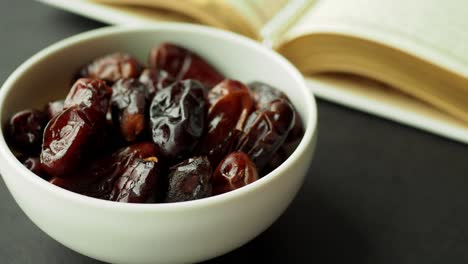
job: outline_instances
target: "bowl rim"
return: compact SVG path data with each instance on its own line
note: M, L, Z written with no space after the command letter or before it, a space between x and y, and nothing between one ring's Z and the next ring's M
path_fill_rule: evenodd
M69 46L105 36L118 35L123 33L143 31L152 31L195 32L202 35L208 35L225 39L247 47L270 57L284 68L295 80L299 84L297 88L303 94L306 105L307 119L302 118L306 125L304 134L299 144L290 156L274 170L258 180L243 187L227 193L196 200L172 203L122 203L90 197L72 192L54 185L42 179L22 165L16 158L6 142L3 129L0 129L0 159L2 159L14 169L18 171L16 177L22 177L36 187L55 194L65 200L101 208L130 211L141 210L161 210L166 211L204 207L236 199L248 193L253 192L280 177L307 149L309 145L314 144L317 131L317 109L315 99L311 90L307 86L303 77L295 67L281 55L253 40L238 34L223 30L200 25L172 22L165 22L157 24L143 25L109 26L88 31L71 36L57 42L41 50L21 64L7 79L0 90L0 119L3 114L5 102L17 79L21 78L28 69L58 51Z

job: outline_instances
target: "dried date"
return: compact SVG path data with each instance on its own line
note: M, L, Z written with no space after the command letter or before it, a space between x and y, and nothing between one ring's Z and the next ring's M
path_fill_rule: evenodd
M206 154L210 162L213 166L214 167L225 157L230 153L235 151L238 145L239 140L241 137L243 133L242 131L235 129L231 131L227 134L227 135L221 142L221 143L214 145Z
M149 58L149 65L154 69L167 71L170 75L175 77L178 80L194 79L201 82L208 87L213 87L224 79L223 75L211 65L198 55L184 48L168 43L164 43L159 46L153 48L150 53Z
M261 172L264 174L269 172L280 165L292 153L299 143L304 133L303 125L302 121L297 112L295 112L295 119L294 126L288 134L284 142L268 163L267 167ZM257 109L265 108L271 102L277 99L281 99L288 100L287 96L283 93L277 89L272 86L265 83L256 81L251 83L248 85L252 93L252 95L257 104L256 105Z
M210 180L212 175L212 169L209 160L203 156L191 158L171 167L169 177L169 187L165 202L179 202L199 199L211 196L212 188Z
M287 99L286 95L279 90L265 83L257 81L248 84L248 86L252 94L253 99L256 103L256 108L259 109L266 107L270 102L280 98L284 99L288 100Z
M251 98L249 88L239 81L230 79L225 79L210 90L207 96L209 104L213 105L221 98L227 95L232 94L238 93L243 94L243 95L247 93Z
M113 91L111 99L111 104L113 124L119 128L120 133L126 141L130 142L135 140L144 130L146 126L146 109L147 105L146 96L146 88L142 83L135 79L121 79L114 84L112 88Z
M144 159L137 159L135 160L127 166L121 176L117 179L111 192L109 200L113 201L131 203L141 203L145 202L153 196L154 196L154 191L159 188L157 185L160 174L158 173L157 160L155 157Z
M40 159L37 157L28 157L23 163L24 166L32 172L39 176L40 177L46 180L50 180L50 176L44 171L40 162Z
M90 79L79 79L74 85L70 91L64 103L64 110L51 119L45 129L40 159L44 169L49 174L56 177L69 177L76 167L80 165L86 158L90 158L93 153L96 154L95 148L99 149L100 145L104 138L105 124L105 117L108 107L111 90L103 81Z
M73 106L77 106L85 112L92 119L96 119L100 118L105 117L108 109L109 104L109 100L111 96L112 92L111 88L103 81L101 80L85 78L82 78L77 80L70 90L64 102L64 108L68 108Z
M253 98L255 101L258 109L266 107L272 101L279 99L289 100L286 95L277 89L265 83L256 81L249 84L248 86L252 93ZM294 143L291 145L296 145L292 148L296 148L295 147L302 137L304 133L303 124L301 119L297 113L295 113L296 118L294 124L294 126L288 135L285 141L285 144Z
M48 121L47 115L41 111L33 110L24 110L17 113L11 117L6 127L7 137L12 145L20 152L35 155L39 154L41 147L43 133Z
M131 180L130 176L134 177L138 176L138 171L132 172L132 168L141 168L137 161L141 161L152 157L156 157L156 147L150 142L143 142L124 147L113 153L105 156L99 159L88 167L78 171L68 178L61 178L55 177L50 180L51 183L74 192L92 197L108 200L112 198L117 199L118 190L130 190L128 186L122 189L115 185L120 177L126 175L122 181ZM159 176L150 175L146 172L154 170L143 170L150 181ZM137 197L132 193L132 200ZM147 186L143 181L141 187ZM156 162L158 160L150 159L150 161Z
M238 150L247 153L255 164L258 170L261 171L285 140L289 132L295 124L295 112L291 104L286 100L281 98L270 102L267 106L252 113L248 119L244 129L244 133L239 142Z
M254 103L247 87L238 81L232 80L224 80L208 92L208 99L211 104L208 111L207 126L207 131L202 141L201 140L200 150L202 154L207 155L212 149L217 148L221 144L225 144L226 139L230 137L228 134L235 130L242 131L246 121L253 109ZM221 154L221 158L229 153L218 153Z
M250 159L248 155L244 153L240 152L233 152L227 156L224 160L222 160L215 170L212 177L213 191L214 195L225 193L242 187L251 183L255 181L259 178L256 166Z
M150 122L153 141L157 146L162 157L167 160L180 160L187 157L191 153L203 134L206 121L206 106L204 92L205 88L199 82L191 80L179 81L170 86L159 91L153 99L150 109Z
M175 80L170 74L163 70L147 69L145 69L141 74L139 78L139 81L144 84L147 88L147 92L148 92L147 96L150 100L152 99L156 92L170 85L175 82Z
M284 144L287 151L288 152L292 152L297 146L300 142L304 133L304 129L302 121L297 112L296 113L296 117L294 125L287 137Z
M112 91L103 81L83 78L76 81L67 96L64 103L64 110L52 118L45 129L40 159L44 169L49 174L56 177L69 177L72 171L91 154L97 152L92 148L99 148L100 144L103 140L105 131L105 116L109 105L109 101Z
M134 58L130 55L125 53L112 53L96 59L89 64L83 67L79 72L78 77L84 77L96 79L101 79L106 81L110 83L113 83L120 79L125 78L138 78L142 69L141 64Z
M73 106L56 115L49 123L44 132L44 140L40 157L41 162L45 171L51 175L58 177L65 177L69 176L92 150L90 144L97 132L96 125L88 119L85 113L77 106Z

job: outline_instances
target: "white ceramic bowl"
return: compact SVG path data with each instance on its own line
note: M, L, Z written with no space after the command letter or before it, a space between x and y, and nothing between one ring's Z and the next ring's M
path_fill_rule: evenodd
M218 256L239 247L255 237L270 226L288 206L301 186L313 156L316 132L316 104L301 75L293 66L280 56L255 42L235 34L199 26L179 24L161 24L156 26L126 28L110 27L87 32L59 42L43 50L21 65L7 80L0 91L0 118L3 125L13 113L22 109L34 107L39 108L52 99L64 98L69 88L71 77L78 67L98 56L117 51L129 52L145 63L150 47L167 41L183 45L200 54L227 76L246 82L256 80L263 81L279 88L288 95L293 104L302 117L306 128L302 141L295 151L282 165L261 179L243 188L221 195L195 201L167 204L128 204L105 201L76 194L52 185L36 176L28 170L15 158L5 142L4 135L0 131L0 172L15 200L32 221L47 234L64 245L78 252L99 260L116 263L152 263L197 262Z

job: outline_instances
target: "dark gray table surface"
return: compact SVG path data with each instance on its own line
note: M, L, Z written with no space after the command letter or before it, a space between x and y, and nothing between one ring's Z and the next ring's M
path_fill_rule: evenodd
M295 200L281 218L264 233L246 245L226 255L209 262L214 263L243 263L255 258L268 262L313 263L468 263L468 146L326 102L318 99L319 119L319 135L316 155L308 174L306 182ZM36 52L57 41L77 33L104 26L99 23L27 0L14 1L0 0L0 84L21 63ZM35 226L18 207L0 179L0 263L99 263L94 260L71 251L53 240Z

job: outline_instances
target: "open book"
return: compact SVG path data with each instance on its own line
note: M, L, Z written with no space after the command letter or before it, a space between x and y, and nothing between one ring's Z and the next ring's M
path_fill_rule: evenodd
M172 21L198 23L233 31L257 40L276 50L290 60L303 74L316 95L350 107L362 110L460 141L468 143L468 2L464 0L397 0L393 1L381 0L176 0L39 0L110 24L145 23L159 21Z

